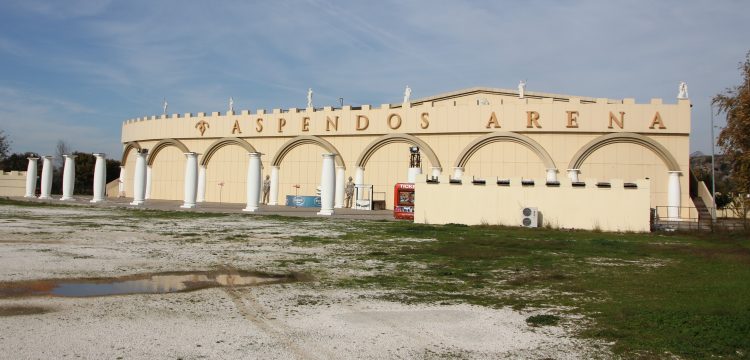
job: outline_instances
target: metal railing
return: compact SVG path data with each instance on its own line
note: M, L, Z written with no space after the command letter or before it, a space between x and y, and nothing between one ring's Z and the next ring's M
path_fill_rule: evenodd
M743 231L750 230L750 219L746 218L733 218L720 216L722 209L718 210L716 219L712 219L711 213L715 209L712 207L706 207L702 214L700 209L693 207L680 207L658 206L652 209L652 231L673 231L677 230L684 231L696 230L707 231Z

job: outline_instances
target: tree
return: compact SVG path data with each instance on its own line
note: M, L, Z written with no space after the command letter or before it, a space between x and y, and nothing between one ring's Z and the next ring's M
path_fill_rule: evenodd
M0 162L3 171L26 171L28 168L28 157L35 156L35 154L30 152L24 153L14 153L8 156ZM38 160L37 165L41 169L42 162ZM41 170L40 169L38 172L39 175Z
M728 89L712 98L712 104L717 107L717 114L726 114L727 124L718 136L718 144L732 166L732 177L738 193L745 194L750 193L750 52L748 52L743 63L740 63L739 69L744 81L739 85Z
M11 141L7 137L7 136L4 131L5 130L0 130L0 161L1 161L5 160L8 155L8 153L10 146Z
M56 165L57 167L62 168L64 164L64 159L63 155L71 155L71 151L70 147L66 142L62 140L58 140L56 147L56 155L55 159Z

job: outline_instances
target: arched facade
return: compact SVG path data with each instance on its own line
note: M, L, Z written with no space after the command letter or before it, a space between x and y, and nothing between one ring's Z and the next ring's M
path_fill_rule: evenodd
M200 161L200 165L204 167L208 164L212 156L220 149L225 146L232 145L240 146L248 152L259 152L252 145L245 140L231 137L226 137L217 140L208 146L202 156Z
M419 147L421 152L427 157L430 163L434 167L442 169L440 161L432 148L424 141L410 134L389 134L380 137L374 140L367 145L359 156L356 162L357 167L364 168L368 161L378 149L390 144L397 143L405 143L417 146Z
M328 152L336 155L334 159L337 166L341 166L345 169L346 167L341 155L334 145L326 140L316 136L299 136L289 140L281 146L277 153L274 156L271 162L272 166L280 166L280 165L284 158L290 151L299 146L308 144L312 144L320 146Z
M637 104L631 99L602 99L529 92L521 99L515 90L483 88L473 88L416 100L408 104L388 104L301 109L245 110L230 114L204 113L130 119L123 124L123 173L129 196L133 182L133 150L149 149L147 161L155 174L187 172L185 152L198 152L198 200L244 203L245 185L249 166L248 153L261 153L261 177L274 178L280 205L288 195L315 195L321 181L321 153L335 153L336 191L351 177L363 184L373 185L373 191L391 207L394 182L402 182L420 173L409 169L409 145L419 146L422 157L421 177L455 177L455 169L461 169L463 178L532 177L542 184L566 180L564 164L571 169L583 169L585 178L603 181L610 178L630 181L644 178L644 173L660 173L660 177L651 177L651 188L666 191L667 181L675 182L674 176L665 173L689 168L690 103L687 99L668 104L660 100ZM666 205L666 195L653 196L653 206ZM688 189L686 176L678 176L681 189ZM690 205L688 191L682 191L682 203ZM177 173L173 185L178 188L181 180L176 179ZM597 152L611 143L616 145Z
M615 133L601 136L592 140L582 147L572 158L567 169L580 169L586 159L597 150L608 145L620 143L626 143L639 145L650 150L663 160L669 171L681 171L678 163L674 156L662 145L653 139L646 136L634 133Z
M163 139L155 144L150 150L147 159L147 165L150 166L153 164L159 152L165 148L171 146L175 147L183 153L187 153L191 151L180 141L175 139Z
M537 155L547 169L557 169L553 160L549 153L537 142L525 135L509 132L494 132L479 137L473 141L463 149L454 162L454 168L459 168L463 169L473 154L486 145L497 142L510 142L519 144L527 148Z
M133 150L140 151L141 147L138 142L131 141L126 143L122 154L121 161L121 166L125 166L127 163L127 159L130 151Z

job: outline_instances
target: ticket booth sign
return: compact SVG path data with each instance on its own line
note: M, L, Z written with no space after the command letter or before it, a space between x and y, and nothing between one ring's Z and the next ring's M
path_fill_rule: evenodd
M414 218L415 185L412 183L397 183L394 188L394 217L397 219L413 220Z

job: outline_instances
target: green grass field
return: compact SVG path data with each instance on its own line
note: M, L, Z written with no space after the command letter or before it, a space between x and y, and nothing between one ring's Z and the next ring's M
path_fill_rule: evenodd
M343 280L339 286L398 290L394 300L410 302L466 302L493 307L511 306L515 308L551 308L549 316L528 319L531 325L556 324L558 315L583 314L589 320L580 332L581 336L614 342L613 351L625 357L644 358L664 358L666 352L688 358L703 358L717 356L728 358L747 358L750 353L750 242L746 234L625 234L494 227L488 226L469 227L457 225L437 226L397 223L363 223L340 240L361 243L367 247L360 259L376 259L395 265L395 270L385 275ZM434 241L401 242L397 239L434 239Z

